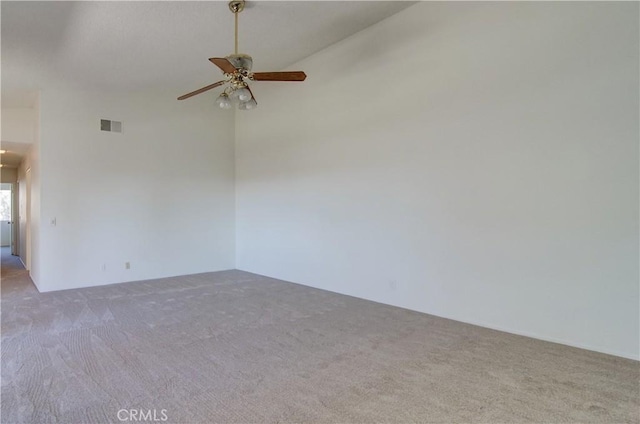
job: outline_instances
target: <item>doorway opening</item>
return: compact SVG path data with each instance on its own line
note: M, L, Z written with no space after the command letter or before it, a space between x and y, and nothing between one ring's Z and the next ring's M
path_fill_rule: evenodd
M4 248L9 248L12 255L17 255L16 237L14 226L14 218L16 214L14 196L14 184L10 183L2 183L0 186L0 246Z

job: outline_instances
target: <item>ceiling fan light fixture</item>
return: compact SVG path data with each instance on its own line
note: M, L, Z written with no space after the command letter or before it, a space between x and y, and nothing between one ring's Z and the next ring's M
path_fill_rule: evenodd
M220 94L216 100L216 103L220 108L225 109L231 109L232 105L231 101L229 97L226 93L225 94L224 92Z
M234 91L239 101L244 102L246 102L252 99L252 95L250 91L245 87L242 87Z
M208 59L223 72L225 79L178 97L178 100L183 100L205 92L221 85L226 85L224 92L216 100L217 105L224 109L230 109L236 102L240 110L249 110L258 106L249 86L254 81L276 81L283 82L302 81L306 80L306 74L301 71L263 72L252 72L253 60L250 55L238 53L238 16L245 6L245 0L230 0L229 9L234 15L235 24L234 29L234 53L225 57L213 57Z
M238 105L238 109L243 110L248 110L255 109L257 106L257 101L256 103L255 99L251 98L250 100L243 102Z

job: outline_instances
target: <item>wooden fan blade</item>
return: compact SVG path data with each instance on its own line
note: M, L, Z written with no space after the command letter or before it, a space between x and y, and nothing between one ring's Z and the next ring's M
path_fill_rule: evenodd
M236 68L225 58L209 58L210 61L217 66L225 73L234 73L236 72Z
M227 82L225 81L220 81L215 83L199 89L195 91L189 93L178 97L178 100L183 100L202 93L207 91L224 84Z
M306 74L301 71L286 71L284 72L259 72L253 73L253 79L257 81L304 81L306 78Z

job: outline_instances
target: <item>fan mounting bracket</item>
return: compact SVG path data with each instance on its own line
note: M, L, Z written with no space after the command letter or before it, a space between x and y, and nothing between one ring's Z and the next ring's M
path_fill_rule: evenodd
M245 4L245 0L233 0L229 2L229 9L235 14L236 14L244 10Z

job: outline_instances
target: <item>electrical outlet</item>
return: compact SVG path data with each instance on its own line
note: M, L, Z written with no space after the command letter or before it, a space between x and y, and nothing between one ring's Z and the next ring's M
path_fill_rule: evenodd
M397 288L397 281L394 280L390 280L388 284L389 285L389 289L394 290L398 289Z
M125 269L129 269L131 268L130 263L131 262L125 262Z
M101 271L104 271L102 272L106 271L106 264L102 264L101 267Z

